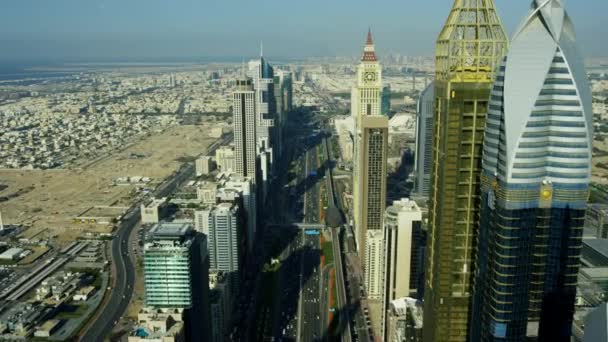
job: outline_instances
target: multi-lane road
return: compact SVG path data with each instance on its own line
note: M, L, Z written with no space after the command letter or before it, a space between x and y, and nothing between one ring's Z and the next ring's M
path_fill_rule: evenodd
M82 337L81 341L94 341L102 342L107 334L111 332L126 310L133 294L133 287L135 279L135 272L133 264L128 256L128 241L132 230L140 219L139 207L134 208L124 217L112 242L112 256L114 271L114 282L109 296L103 304L104 308L96 316L93 323Z
M321 314L326 314L326 310L322 310L321 306L320 267L320 255L319 236L315 235L304 235L303 244L303 252L301 262L301 272L305 275L305 279L303 279L301 299L300 334L300 340L305 342L312 341L310 342L319 341L325 333L326 327L322 326Z

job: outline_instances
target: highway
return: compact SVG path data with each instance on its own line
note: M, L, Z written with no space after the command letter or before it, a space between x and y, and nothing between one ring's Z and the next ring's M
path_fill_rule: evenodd
M140 219L140 201L136 201L123 217L120 222L112 241L111 252L112 256L113 280L109 295L105 298L101 308L96 312L93 318L85 328L80 341L87 342L103 342L123 316L132 298L136 272L132 260L129 255L129 247L133 243L130 240L132 231ZM157 187L153 194L154 197L165 197L172 193L181 184L194 175L195 167L191 164L184 164L179 170ZM206 154L212 154L218 148L232 139L232 135L225 135L208 148Z
M322 326L321 314L325 314L326 310L321 310L320 263L320 248L318 235L304 235L303 244L303 252L301 260L302 264L302 270L306 277L303 287L301 302L301 307L302 313L300 317L301 323L301 329L300 334L301 341L311 342L320 340L325 333L327 327Z
M303 234L301 249L300 268L300 292L298 304L298 319L297 340L305 342L321 340L322 336L326 333L326 327L322 323L321 315L326 315L328 311L321 308L321 299L322 294L320 281L321 281L320 259L321 251L319 235L309 235ZM300 179L304 184L304 223L319 223L319 183L316 174L318 167L317 150L316 145L310 143L303 157L305 163Z
M336 269L336 276L338 295L338 306L341 308L350 308L341 312L341 323L346 325L341 327L343 331L342 341L371 341L370 333L364 316L361 304L360 279L362 273L359 265L352 262L349 265L348 261L358 259L355 251L346 254L342 249L342 245L347 246L347 233L350 229L346 223L340 230L336 229L332 229L332 236L334 243L334 261ZM333 175L333 171L330 167L328 181L328 189L330 189L330 195L336 208L343 212L342 203L340 196L335 196L335 187ZM329 160L333 160L331 150L326 138L324 142ZM340 240L340 233L342 233L342 240ZM348 254L354 258L347 258Z
M114 280L109 296L104 305L103 309L96 314L92 325L90 325L86 333L82 336L81 341L91 341L100 342L104 341L105 336L111 332L126 310L133 294L133 287L135 279L135 270L133 264L128 256L129 238L132 230L140 219L140 211L139 206L134 206L123 219L112 242L111 252L112 252L113 267L115 267Z
M345 275L345 270L343 266L343 254L341 249L340 230L335 228L331 230L333 244L334 260L334 264L336 276L337 302L338 306L341 310L339 319L342 332L341 338L343 342L352 342L351 329L351 320L350 309L352 306L348 299L347 294L344 277ZM332 205L342 211L340 200L338 202L335 192L333 177L333 169L329 166L327 172L327 177L326 177L328 193L328 198L331 204ZM323 141L328 161L332 162L333 160L327 137Z

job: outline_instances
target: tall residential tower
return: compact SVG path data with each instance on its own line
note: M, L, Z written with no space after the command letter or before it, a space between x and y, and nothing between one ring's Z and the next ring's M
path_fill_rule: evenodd
M479 180L481 169L482 147L488 103L495 69L504 55L508 44L507 37L497 14L493 0L456 0L445 25L438 38L436 49L435 112L433 142L433 166L431 183L429 215L429 233L427 247L427 264L424 309L424 342L448 341L453 342L468 341L472 292L473 268L475 264L475 242L477 237L480 194Z
M415 191L417 195L427 198L429 195L431 184L431 173L433 165L433 131L435 103L434 83L430 83L420 95L417 107L415 163Z
M252 81L249 79L237 80L237 88L233 94L233 118L235 151L235 171L237 175L244 177L250 177L255 183L256 179L257 157L256 139L257 135L256 104L256 94L254 90Z
M371 31L369 31L361 63L357 69L357 84L352 93L352 115L354 116L356 133L355 140L354 182L354 221L357 246L367 280L377 280L382 272L382 265L375 265L376 258L367 258L368 247L366 241L368 235L376 237L373 250L378 250L377 242L383 238L383 218L386 202L387 156L388 132L388 118L381 113L381 94L382 90L381 67L376 56ZM366 284L370 297L381 298L381 286ZM369 292L371 287L375 293ZM368 274L373 271L377 274Z
M510 49L497 74L490 100L483 153L482 191L477 270L475 281L473 318L476 323L472 328L471 341L570 341L583 229L590 180L593 134L591 97L583 61L577 50L573 25L560 0L534 0L530 12L513 38Z

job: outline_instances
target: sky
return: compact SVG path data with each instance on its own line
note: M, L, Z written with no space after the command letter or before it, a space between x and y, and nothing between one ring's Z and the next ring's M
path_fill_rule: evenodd
M110 60L149 59L154 60L192 59L208 57L251 57L259 54L260 41L264 41L264 53L271 59L316 56L356 55L360 53L368 27L373 30L379 55L398 53L407 55L430 56L434 54L434 42L452 5L452 0L1 0L0 5L0 61L51 60L96 61ZM583 55L587 57L608 57L607 0L563 0L574 22ZM530 0L495 0L501 18L509 34L513 33L529 8Z

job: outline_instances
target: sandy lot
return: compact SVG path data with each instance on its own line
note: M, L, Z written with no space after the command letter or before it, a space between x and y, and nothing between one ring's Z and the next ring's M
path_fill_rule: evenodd
M0 203L0 208L4 223L32 225L25 235L32 236L44 231L51 235L57 234L61 238L71 240L83 231L106 231L107 227L93 224L89 225L73 222L72 218L93 206L128 206L135 191L136 186L113 186L113 180L120 177L139 176L152 178L154 182L159 182L179 168L180 163L177 159L181 157L194 157L204 152L215 139L208 138L209 126L177 126L154 134L141 140L123 151L117 152L82 169L46 170L25 171L21 170L0 170L0 184L7 185L7 189L0 190L0 197L20 193L19 196ZM144 156L138 159L129 158L132 153Z

